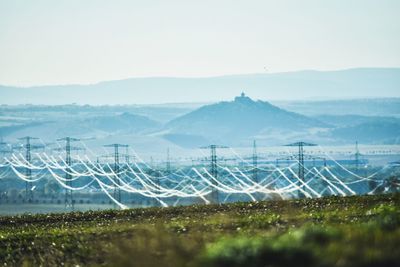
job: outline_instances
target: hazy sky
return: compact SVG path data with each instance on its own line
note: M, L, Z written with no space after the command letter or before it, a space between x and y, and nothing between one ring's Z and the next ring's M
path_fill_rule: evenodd
M270 71L274 72L305 69L327 70L357 67L400 67L400 1L396 0L258 0L200 0L196 1L184 0L101 1L79 0L58 1L50 0L0 0L0 84L13 85L31 85L77 83L87 83L131 77L154 76L203 76Z

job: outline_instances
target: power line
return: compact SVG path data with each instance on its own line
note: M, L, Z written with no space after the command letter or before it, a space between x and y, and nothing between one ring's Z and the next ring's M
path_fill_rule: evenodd
M219 179L218 178L218 170L217 159L218 161L216 149L219 148L227 148L226 146L212 145L208 145L210 146L202 147L200 148L205 149L210 149L210 173L213 178L214 178L212 181L213 185L217 186L217 182L215 180ZM218 204L219 202L219 193L217 189L215 188L213 188L211 194L211 199L212 203Z
M119 159L120 157L119 148L128 148L128 145L124 144L110 144L108 145L104 145L104 147L109 147L114 148L114 172L117 177L116 176L114 180L118 186L118 189L115 185L114 187L114 191L113 196L115 200L116 198L118 202L121 203L121 192L120 185L121 185L119 177L118 178L119 172Z
M304 175L305 171L304 160L304 148L305 146L309 147L312 146L316 146L318 145L314 144L303 142L298 142L294 143L286 145L287 146L294 147L298 147L298 153L297 157L298 165L298 177L301 181L305 182L305 178ZM304 190L304 185L303 183L300 187ZM300 191L299 193L299 197L302 197L302 195Z
M42 148L45 146L39 145L32 145L30 141L40 139L38 138L29 136L25 136L17 139L25 142L24 143L23 147L25 148L25 159L28 164L29 165L31 164L31 150L36 149ZM32 201L33 199L33 193L32 191L30 195L29 192L29 182L25 180L25 200ZM30 180L32 175L32 171L30 167L28 166L25 169L25 174L28 180Z
M257 147L256 140L254 140L253 143L253 154L252 158L253 164L253 181L257 183L258 183L258 162Z
M125 156L125 160L127 165L131 164L130 163L130 158L128 150L128 146L126 146L125 154L126 152Z
M13 149L12 145L7 143L3 141L3 137L0 137L0 154L1 152L4 157L7 153L12 153Z
M360 169L359 168L360 162L360 157L362 156L359 150L358 141L356 141L355 154L354 153L355 158L356 170Z
M168 147L167 149L167 157L166 168L167 174L170 174L171 170L171 164L170 155L170 151Z
M66 157L65 160L66 164L65 177L66 181L66 185L72 187L72 183L71 166L72 162L71 157L71 151L83 150L83 148L71 146L71 142L81 141L80 140L80 139L69 137L65 137L63 138L57 139L57 141L65 141L65 153ZM69 189L65 188L65 207L67 207L70 205L74 210L74 206L73 191ZM58 150L62 150L62 148L60 149L55 149Z

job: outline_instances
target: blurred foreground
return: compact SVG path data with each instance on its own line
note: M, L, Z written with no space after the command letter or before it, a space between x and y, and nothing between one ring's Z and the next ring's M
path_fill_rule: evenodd
M396 266L400 259L400 210L399 205L400 195L386 195L345 197L331 197L318 199L208 205L166 208L135 209L122 211L111 210L94 212L34 215L26 215L11 217L0 217L0 264L7 266L80 266L84 265L117 266L272 266Z

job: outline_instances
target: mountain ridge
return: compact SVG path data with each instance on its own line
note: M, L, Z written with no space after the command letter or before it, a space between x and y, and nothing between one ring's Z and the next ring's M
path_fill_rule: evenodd
M0 86L0 104L64 104L73 103L98 105L105 104L147 104L177 102L212 102L220 100L228 100L232 94L238 94L243 90L258 99L269 100L300 100L324 96L328 99L337 98L349 98L400 97L398 90L400 86L400 68L357 68L348 70L326 71L304 71L277 73L244 74L207 77L151 77L133 78L111 81L104 81L99 83L86 85L51 85L31 87L12 87ZM46 99L43 99L42 95L46 95Z
M1 84L0 82L0 87L5 87L22 88L20 89L28 88L51 87L58 86L56 87L71 86L86 86L97 85L111 82L128 81L142 79L194 79L221 78L255 76L275 75L298 74L305 74L328 73L339 73L343 72L364 71L389 70L400 71L400 67L358 67L354 68L349 68L333 70L318 70L308 69L302 70L284 71L278 72L256 73L249 73L227 74L216 75L200 76L163 76L159 75L149 76L145 76L131 77L116 79L105 80L89 83L80 83L76 82L70 83L60 83L37 85L31 85L21 86L9 84Z

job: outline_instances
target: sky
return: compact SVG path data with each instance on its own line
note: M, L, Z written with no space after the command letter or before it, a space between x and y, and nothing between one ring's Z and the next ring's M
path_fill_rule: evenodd
M316 70L334 70L358 67L400 67L400 1L396 0L239 0L161 0L131 1L115 0L111 1L93 0L37 0L33 1L11 0L0 0L0 84L23 86L58 84L83 84L134 77L170 76L177 77L199 77L249 73L280 72L309 69Z

